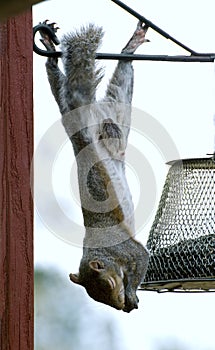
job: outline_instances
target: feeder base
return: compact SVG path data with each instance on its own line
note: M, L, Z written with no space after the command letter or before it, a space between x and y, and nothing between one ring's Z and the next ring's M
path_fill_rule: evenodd
M187 279L165 280L149 282L142 282L139 288L141 290L151 291L155 291L160 293L165 292L199 292L215 292L215 276L212 278L205 278Z

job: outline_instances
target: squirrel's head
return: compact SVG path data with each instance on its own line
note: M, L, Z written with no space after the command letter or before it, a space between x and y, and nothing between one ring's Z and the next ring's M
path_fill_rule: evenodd
M82 270L80 274L70 274L70 280L75 283L83 286L86 290L90 297L97 301L108 305L120 310L124 309L125 305L125 292L123 280L123 271L116 272L112 265L105 266L104 262L96 259L89 262L87 266Z

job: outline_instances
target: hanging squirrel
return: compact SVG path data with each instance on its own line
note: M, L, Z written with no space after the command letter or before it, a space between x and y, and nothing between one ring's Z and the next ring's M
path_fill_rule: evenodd
M126 179L124 158L130 126L131 105L133 89L133 69L131 60L125 60L119 61L108 86L105 97L100 102L96 102L96 89L102 78L102 70L96 68L95 56L103 36L102 29L91 24L87 28L82 27L79 32L72 33L64 36L61 42L64 74L59 70L57 58L48 58L46 65L47 73L52 92L62 115L62 122L72 143L77 163L80 197L85 229L85 236L83 244L83 256L80 263L79 273L70 275L71 281L85 287L88 294L95 300L106 304L123 311L128 312L138 307L138 299L136 291L146 272L149 258L147 249L134 238L134 210L131 196ZM144 38L148 27L139 22L135 31L122 53L133 53L143 42L150 41ZM55 46L47 34L41 30L41 40L47 50L55 50ZM56 32L55 24L48 24Z

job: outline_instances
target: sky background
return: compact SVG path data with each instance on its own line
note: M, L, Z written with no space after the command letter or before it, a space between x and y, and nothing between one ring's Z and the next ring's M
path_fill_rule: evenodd
M169 140L162 139L162 143L172 139L181 158L198 157L205 157L207 153L212 153L214 149L214 135L213 116L215 112L214 93L215 79L213 63L172 63L139 61L133 63L135 73L133 103L134 107L150 115L156 122L156 127L165 129ZM163 340L177 338L191 349L200 350L215 350L215 342L213 337L215 305L213 292L199 295L187 294L180 295L171 293L161 294L140 291L138 295L140 299L139 309L128 315L92 301L92 308L96 308L105 313L111 313L118 322L128 350L135 349L153 350L153 345L156 339ZM56 22L60 28L58 36L92 22L103 27L105 34L100 52L119 53L133 33L138 20L109 0L52 0L36 5L33 10L34 25L46 19ZM215 26L214 21L215 5L214 0L199 1L191 0L173 1L169 0L127 0L125 3L186 45L198 52L215 52ZM67 277L69 273L77 271L82 253L81 248L67 243L50 232L46 224L46 218L38 211L35 216L35 265L56 266ZM60 118L58 108L51 94L46 77L45 66L45 58L34 54L34 98L35 120L35 148L39 147L46 134ZM160 152L160 141L151 142L149 135L142 136L132 130L129 142L140 152L150 165L155 183L156 199L148 219L138 238L145 242L155 213L167 170L165 157ZM63 212L69 216L74 212L77 222L81 222L81 214L76 199L72 198L70 179L71 163L75 162L70 144L65 144L56 156L51 180L56 198ZM146 37L151 41L140 47L136 53L155 54L184 55L186 52L150 29ZM135 204L141 201L147 206L147 201L140 197L138 190L143 184L133 168L128 166L128 176ZM99 88L97 96L101 97L116 65L115 61L99 61L105 69L105 76ZM38 194L50 209L51 205L44 189ZM47 153L43 156L46 162L51 147L47 144ZM47 210L47 215L55 222L56 218L52 217L51 210ZM62 180L62 169L65 176ZM139 128L144 130L144 124Z

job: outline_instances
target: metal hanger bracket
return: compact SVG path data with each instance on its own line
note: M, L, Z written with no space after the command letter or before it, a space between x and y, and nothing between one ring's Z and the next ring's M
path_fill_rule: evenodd
M96 53L96 59L118 60L138 60L159 61L182 62L214 62L215 58L215 53L199 53L193 50L179 41L137 12L129 7L120 0L110 0L138 19L143 23L147 24L151 28L165 38L171 41L180 47L184 49L190 53L190 55L179 55L175 56L163 55L152 55L130 54L124 54L102 53ZM42 56L51 57L61 57L62 53L59 51L55 51L43 50L38 47L35 42L35 37L37 32L41 30L47 33L50 37L56 46L60 43L53 29L46 24L40 23L33 28L33 48L34 52Z

